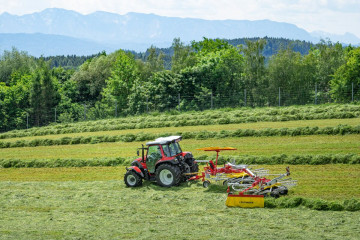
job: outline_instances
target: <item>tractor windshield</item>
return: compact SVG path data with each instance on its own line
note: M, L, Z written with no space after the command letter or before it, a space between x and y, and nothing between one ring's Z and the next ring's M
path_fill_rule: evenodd
M164 153L167 157L171 157L176 155L182 152L182 151L179 144L177 143L169 143L171 144L166 144L162 145Z

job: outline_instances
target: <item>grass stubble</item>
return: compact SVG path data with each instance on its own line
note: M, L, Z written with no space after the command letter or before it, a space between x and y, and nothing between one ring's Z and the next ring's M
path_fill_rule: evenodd
M126 168L122 167L44 168L18 168L0 169L0 239L147 239L151 238L184 239L358 239L360 232L360 211L325 211L311 210L303 206L294 208L254 209L228 208L225 206L226 194L223 187L204 189L200 182L189 182L173 188L162 188L153 183L145 182L142 187L133 189L124 187L123 178ZM242 155L269 156L280 154L360 154L359 135L325 136L321 135L307 136L257 137L198 140L194 139L183 140L181 145L184 151L191 151L196 156L205 154L195 149L207 146L231 146L239 150L225 154ZM298 186L289 191L289 198L305 198L339 202L350 199L360 199L360 165L330 164L326 165L290 165L292 179L298 180ZM70 158L88 159L99 157L134 157L136 150L143 142L118 142L114 143L87 144L23 148L0 149L0 159L47 159ZM264 122L236 124L124 130L27 137L21 139L50 138L60 138L66 136L92 136L108 134L134 134L140 132L147 132L198 131L205 130L209 131L232 130L242 128L253 129L311 126L326 127L340 124L359 125L359 118L351 119L314 120L277 122ZM272 173L283 173L286 165L268 165L263 167L270 169ZM14 142L22 138L7 139Z
M142 187L133 189L125 187L123 181L124 167L94 167L90 168L80 168L0 169L0 239L146 239L150 238L189 239L263 239L357 239L360 227L360 211L353 212L343 211L322 211L310 210L303 207L282 209L252 209L230 208L225 207L226 193L203 188L201 182L185 183L178 187L168 189L159 187L154 183L145 182ZM299 180L298 186L290 191L290 197L298 196L331 200L342 200L346 198L360 198L359 181L360 170L358 165L353 166L336 164L315 166L303 165L291 166L292 177ZM273 165L271 166L258 166L267 168L274 172L284 172L285 165Z

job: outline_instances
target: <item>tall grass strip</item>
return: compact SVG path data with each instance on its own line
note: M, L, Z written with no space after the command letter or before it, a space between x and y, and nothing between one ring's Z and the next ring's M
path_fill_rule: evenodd
M340 105L335 104L331 105L322 105L296 106L277 108L279 107L263 108L243 108L211 110L200 112L192 112L184 113L174 112L162 114L154 113L146 115L131 117L73 123L51 125L44 127L36 127L24 130L15 130L0 134L0 139L33 136L38 136L59 134L87 132L108 131L130 129L158 128L167 127L195 126L202 125L217 125L256 122L270 122L283 121L302 120L354 118L360 117L360 105L350 104Z
M360 164L360 155L354 154L337 154L333 155L329 154L325 155L289 155L281 154L283 155L265 156L220 156L218 162L219 164L223 164L227 162L234 162L238 164L247 164L251 165L255 164L259 165L263 164L270 165L286 164L291 165L315 165L338 164ZM83 159L75 158L41 159L0 159L0 168L45 168L68 167L85 167L108 166L125 166L130 164L135 158L107 157L102 158L97 158ZM200 155L194 157L197 159L205 160L208 159L215 159L215 156Z
M218 131L185 132L161 133L158 134L154 133L143 133L119 135L113 135L109 136L105 135L101 136L64 137L59 139L52 139L45 138L29 140L7 141L0 141L0 148L34 147L41 146L64 145L87 144L94 144L106 142L135 142L151 140L160 137L172 135L180 135L185 139L193 139L202 140L215 138L222 139L220 138L253 137L286 136L296 136L319 135L337 135L356 134L360 134L360 125L355 126L343 125L339 125L334 127L326 127L322 128L316 127L281 128L269 128L256 130L254 129L240 129L233 131L222 130Z

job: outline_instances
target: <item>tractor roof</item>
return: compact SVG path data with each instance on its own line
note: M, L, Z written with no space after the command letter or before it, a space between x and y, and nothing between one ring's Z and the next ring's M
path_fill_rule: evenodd
M155 141L145 143L147 144L145 145L151 145L166 144L174 142L178 142L183 138L180 136L169 136L167 137L163 137L155 139Z

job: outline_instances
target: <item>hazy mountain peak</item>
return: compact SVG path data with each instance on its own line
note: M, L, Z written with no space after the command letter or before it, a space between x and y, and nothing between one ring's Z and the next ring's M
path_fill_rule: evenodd
M355 35L351 33L347 32L346 33L342 35L338 34L334 34L328 33L321 31L315 31L311 32L311 35L317 38L326 40L329 39L333 42L338 42L346 44L351 44L356 45L360 44L360 39Z
M86 15L70 10L55 8L50 8L36 13L19 16L4 13L0 15L0 33L26 33L30 34L37 33L68 36L72 38L85 39L107 46L111 45L116 49L122 48L143 51L150 46L166 47L170 46L174 38L180 37L182 41L187 42L200 40L204 37L211 38L221 38L230 39L248 37L274 37L310 41L315 43L326 36L336 42L358 44L360 39L350 33L343 35L336 35L319 32L310 33L300 28L293 24L273 21L264 19L252 21L246 20L207 20L191 18L167 17L149 14L130 12L124 15L99 11Z
M37 13L44 14L69 14L84 15L80 13L72 10L68 10L60 8L49 8L45 9Z
M0 14L0 16L11 16L11 14L7 12L2 12L4 13Z

